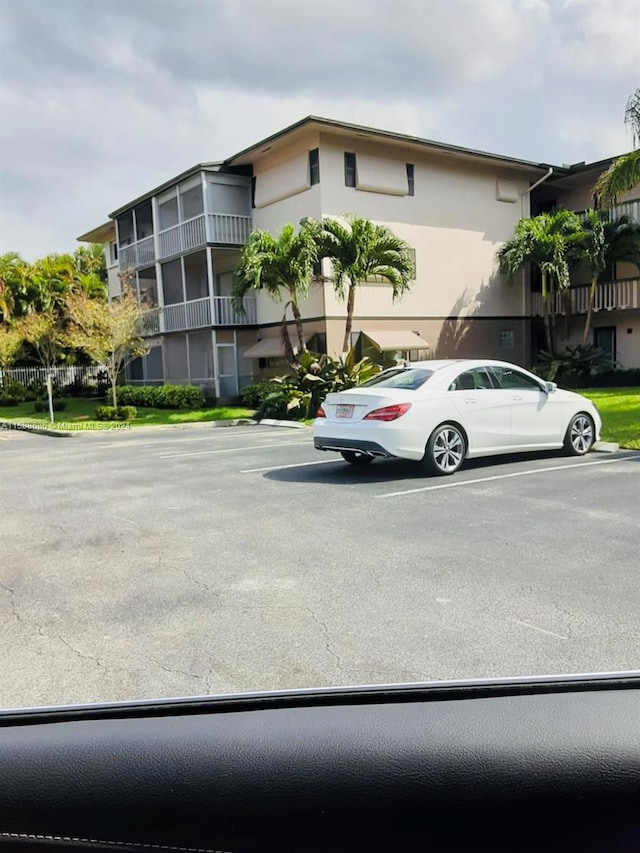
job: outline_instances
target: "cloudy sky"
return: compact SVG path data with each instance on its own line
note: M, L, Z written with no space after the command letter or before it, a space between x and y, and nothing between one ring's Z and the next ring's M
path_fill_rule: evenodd
M632 148L630 135L622 124L626 98L640 83L640 0L0 0L0 251L16 250L28 257L74 248L76 235L104 221L112 209L199 161L222 159L306 115L315 114L524 158L561 164L603 158Z

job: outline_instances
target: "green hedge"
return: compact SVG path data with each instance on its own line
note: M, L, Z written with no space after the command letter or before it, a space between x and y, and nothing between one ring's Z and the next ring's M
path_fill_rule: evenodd
M110 405L96 407L95 414L97 420L104 421L131 421L137 416L137 410L135 406L127 405L120 406L115 407Z
M194 409L201 408L204 403L203 394L197 386L187 385L139 386L125 386L117 388L117 400L119 405L131 405L141 407L176 409ZM106 396L106 401L110 406L113 402L110 388Z

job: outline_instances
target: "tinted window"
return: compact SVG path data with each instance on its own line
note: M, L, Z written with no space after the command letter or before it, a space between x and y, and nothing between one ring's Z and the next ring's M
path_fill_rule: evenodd
M434 371L424 368L408 368L401 367L388 370L381 373L364 383L360 387L376 386L381 387L400 388L410 390L415 390L420 387L432 376Z
M414 164L407 163L406 165L408 192L407 194L410 196L414 196L415 192L414 169Z
M541 385L535 380L515 369L503 367L491 367L492 371L498 382L501 388L508 390L516 389L521 390L541 390Z
M356 187L356 157L355 153L349 152L345 152L344 157L345 186L352 187Z
M489 374L485 368L478 368L466 371L461 374L453 381L449 387L449 391L493 389L493 386Z
M310 182L311 185L317 185L320 181L319 158L319 149L317 148L309 151L309 160Z

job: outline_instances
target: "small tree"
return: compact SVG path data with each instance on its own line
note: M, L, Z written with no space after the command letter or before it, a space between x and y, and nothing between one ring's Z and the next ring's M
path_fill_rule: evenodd
M108 303L91 298L85 293L72 294L67 300L67 310L70 321L69 336L72 345L83 350L95 363L104 364L112 389L112 404L117 407L117 380L120 373L134 358L145 355L149 348L141 334L142 311L134 294L130 288L126 288L118 299Z
M30 314L19 321L16 326L22 341L30 344L38 360L47 372L47 387L50 421L54 423L53 398L53 369L59 361L65 349L70 343L67 333L62 327L58 316L52 311Z
M631 127L634 150L617 158L607 170L601 174L595 186L594 191L600 206L607 206L613 202L621 195L640 185L640 148L637 147L640 142L640 87L628 99L625 112L625 124Z
M15 362L22 347L23 340L19 330L4 323L0 324L0 367L3 377L3 385L8 385L8 377L7 372L11 365Z

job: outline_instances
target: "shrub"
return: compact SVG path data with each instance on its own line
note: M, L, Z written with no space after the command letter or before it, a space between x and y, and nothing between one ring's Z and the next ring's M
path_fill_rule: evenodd
M128 405L115 407L110 405L106 405L96 407L95 414L97 420L104 421L129 421L134 419L137 414L137 410L135 406Z
M204 403L203 394L197 386L189 385L137 386L125 386L117 388L117 399L119 405L132 405L142 407L149 407L173 409L194 409L201 408ZM106 401L110 406L113 402L111 388L106 395Z
M595 376L590 378L589 385L583 387L623 387L628 386L635 387L640 386L640 368L620 369L614 369L613 368L600 372Z
M273 393L273 385L271 380L266 380L246 386L240 392L242 402L246 407L258 409L267 396Z
M49 412L49 407L48 400L36 400L34 406L34 410L36 413ZM67 405L66 402L62 401L55 399L57 400L53 400L53 408L54 412L60 412L65 410Z
M281 388L273 390L265 396L260 405L256 415L258 420L269 418L290 420L296 417L302 417L301 411L288 407L291 395L285 388Z
M0 396L0 407L11 407L19 405L21 401L13 397Z
M23 402L27 399L27 392L25 386L20 382L16 380L7 380L0 387L0 392L3 398L9 398L14 400L18 403Z

